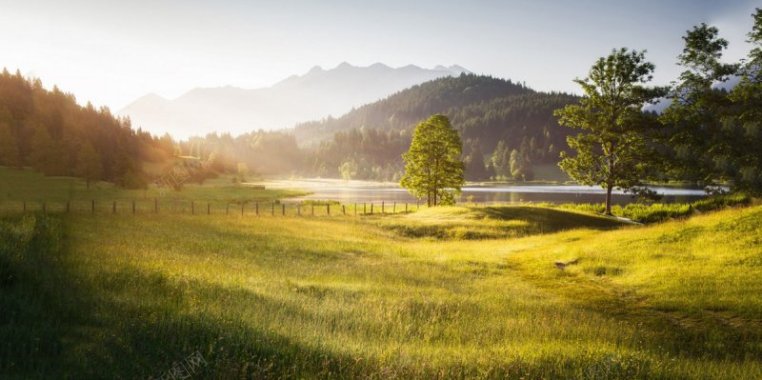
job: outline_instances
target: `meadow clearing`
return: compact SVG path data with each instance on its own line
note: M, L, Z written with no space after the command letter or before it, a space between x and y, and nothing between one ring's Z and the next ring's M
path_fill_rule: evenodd
M762 373L762 205L749 205L646 226L632 225L573 210L526 205L490 207L440 207L401 215L288 217L224 215L155 214L4 213L0 227L0 378L160 378L194 355L203 359L186 369L195 378L423 378L758 379Z

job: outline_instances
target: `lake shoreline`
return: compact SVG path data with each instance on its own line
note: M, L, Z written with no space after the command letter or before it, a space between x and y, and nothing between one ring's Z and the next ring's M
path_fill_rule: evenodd
M458 202L463 203L475 202L486 203L601 203L606 192L600 187L565 184L513 183L497 182L469 182L462 189ZM249 186L264 186L269 189L299 189L311 194L290 199L290 201L312 201L367 202L407 202L414 203L418 201L396 182L383 182L316 178L290 179L274 179L245 183ZM704 198L708 196L703 189L692 187L658 186L648 186L662 196L661 202L668 203L690 202ZM635 196L616 189L613 194L613 203L621 205L636 202Z

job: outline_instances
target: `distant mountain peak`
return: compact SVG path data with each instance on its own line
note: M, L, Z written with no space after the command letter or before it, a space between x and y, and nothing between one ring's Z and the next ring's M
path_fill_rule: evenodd
M258 129L272 130L292 127L298 123L324 118L329 115L341 115L364 104L373 102L410 87L435 79L450 76L457 76L466 70L457 65L454 69L430 69L412 65L394 68L380 62L365 66L357 66L343 61L335 67L327 69L314 65L308 72L291 76L267 88L247 89L229 86L194 88L175 99L167 100L155 94L146 95L119 111L118 115L129 116L135 125L157 134L169 132L176 137L185 138L194 135L204 135L213 131L239 134Z
M168 99L156 93L152 92L151 92L135 100L137 101L150 100L156 100L167 101Z
M352 65L345 61L343 62L342 62L338 65L337 65L335 69L345 69L352 68L356 67Z
M413 64L409 64L399 68L405 70L415 69L417 70L422 68L418 66Z
M321 72L325 71L324 70L321 66L317 65L315 65L309 70L307 74L311 74ZM290 77L294 77L296 75L293 75Z
M452 65L447 68L448 69L451 71L469 74L472 74L472 72L465 68L459 65Z

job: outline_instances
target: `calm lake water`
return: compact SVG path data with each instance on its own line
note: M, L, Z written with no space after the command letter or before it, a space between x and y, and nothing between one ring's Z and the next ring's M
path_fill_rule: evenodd
M300 180L273 180L258 184L271 188L281 188L300 189L311 192L309 195L290 199L294 201L313 200L334 200L347 203L360 202L416 202L415 198L395 183L362 181L350 181L327 179L304 179ZM605 200L605 192L602 188L574 185L474 185L463 187L460 201L493 202L503 202L600 203ZM652 189L663 195L662 202L682 202L693 201L706 197L703 189L695 189L664 187L653 187ZM633 196L616 190L612 200L619 205L633 202Z

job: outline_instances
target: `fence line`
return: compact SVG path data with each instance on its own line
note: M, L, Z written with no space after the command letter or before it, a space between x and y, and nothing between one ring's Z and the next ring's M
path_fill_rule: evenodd
M261 201L233 202L186 200L152 198L154 199L90 200L31 201L0 201L0 212L11 213L54 213L102 215L107 214L126 215L171 214L207 215L231 215L231 207L240 207L240 216L337 216L361 216L374 215L405 214L427 207L421 203L376 201L362 202L312 201L301 202L279 201ZM309 207L309 213L305 212L305 207Z
M240 216L270 217L285 216L357 216L407 214L428 207L424 202L389 202L384 200L363 202L313 201L291 201L287 200L234 202L167 199L154 198L148 199L97 200L24 201L0 201L0 213L61 213L102 215L106 214L129 215L171 214L206 215L230 215L239 206ZM458 203L459 205L480 207L525 204L533 204L530 202L471 201Z

